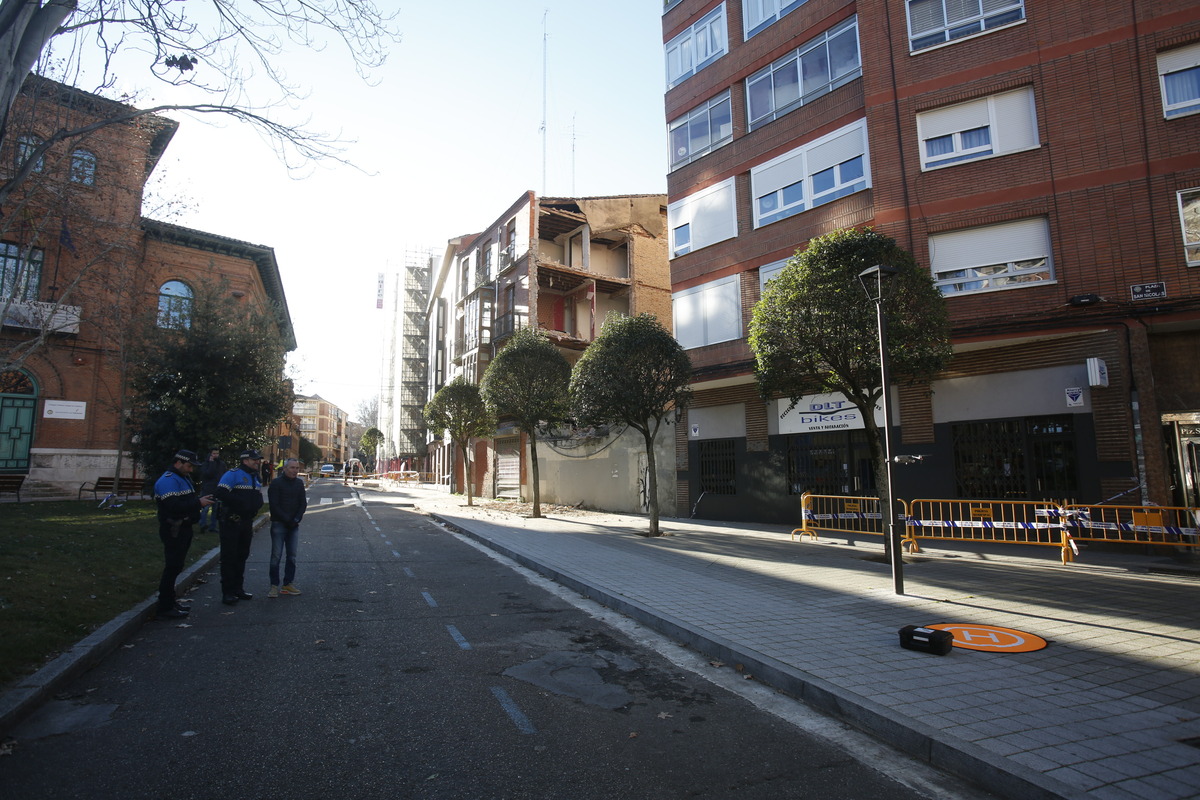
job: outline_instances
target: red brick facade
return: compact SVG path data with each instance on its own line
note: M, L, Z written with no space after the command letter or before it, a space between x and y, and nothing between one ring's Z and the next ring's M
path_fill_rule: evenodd
M947 297L957 354L938 385L1027 380L1038 369L1058 369L1067 384L1090 358L1102 358L1109 369L1109 387L1085 387L1088 409L1083 413L1065 404L1060 413L1077 415L1076 451L1090 462L1077 490L1089 502L1131 489L1130 497L1166 504L1197 500L1172 489L1191 481L1172 465L1172 450L1182 446L1168 421L1200 414L1200 378L1191 367L1200 342L1200 268L1186 265L1176 192L1200 187L1200 113L1165 118L1159 76L1159 55L1200 42L1200 18L1192 1L1170 0L1149 3L1099 2L1022 3L1020 18L941 45L910 51L907 4L893 0L811 0L746 40L741 0L683 0L663 14L664 43L719 6L725 9L727 52L665 93L668 123L729 88L734 127L731 141L669 173L668 192L671 203L732 177L736 188L737 236L672 259L672 289L677 292L740 274L743 337L759 292L758 267L786 258L814 236L842 227L870 225L892 237L932 269L931 236L1031 218L1044 218L1049 232L1053 278L989 291L963 291ZM750 169L858 120L866 120L871 185L863 190L755 229ZM861 76L749 131L746 78L820 33L857 15ZM1021 89L1030 91L1037 125L1034 147L923 170L918 114ZM937 468L945 486L953 486L954 463L948 428L978 420L1046 414L1046 404L1023 407L1020 397L971 417L971 409L951 408L927 387L903 387L899 393L903 452L937 451L947 456ZM690 349L697 374L696 406L725 404L730 382L753 383L749 346L743 338ZM679 426L681 501L696 501L698 473L687 461L687 424ZM1165 297L1135 299L1133 286L1164 283ZM747 431L758 407L747 399Z

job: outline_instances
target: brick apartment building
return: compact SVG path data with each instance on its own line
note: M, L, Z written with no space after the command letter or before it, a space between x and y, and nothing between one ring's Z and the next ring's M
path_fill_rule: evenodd
M296 347L273 249L142 217L144 187L179 124L154 114L102 127L85 137L57 143L38 156L35 149L58 131L129 113L129 107L36 76L28 80L15 108L8 145L0 157L0 179L6 180L23 164L36 157L29 181L5 206L0 236L0 307L3 311L0 344L12 369L0 373L0 473L28 475L26 489L39 483L74 492L83 482L114 473L122 446L120 420L128 399L123 395L122 358L132 319L156 311L160 324L174 324L188 314L195 288L201 281L225 279L234 298L256 308L278 307L285 342ZM132 477L136 467L126 453L121 474ZM210 443L179 443L203 451Z
M293 402L293 416L299 420L299 430L301 436L316 445L320 449L322 462L331 462L339 465L351 456L346 438L347 413L334 404L318 395L308 396L298 395Z
M746 327L765 282L810 238L842 227L874 225L927 264L946 298L953 323L954 359L931 386L902 386L895 395L898 452L931 456L896 473L899 497L1044 499L1197 505L1197 450L1200 445L1200 377L1193 365L1200 346L1200 17L1190 0L1109 1L951 0L666 0L663 19L670 157L668 184L675 330L697 367L694 403L677 433L679 504L693 505L704 492L699 517L797 521L801 493L870 494L875 490L861 430L834 430L811 412L838 398L808 397L788 416L779 401L762 402L754 384Z
M643 195L579 198L542 197L527 191L481 232L451 240L433 278L427 315L429 327L429 397L459 374L477 384L496 352L518 328L536 324L573 364L599 332L607 313L650 313L670 325L670 281L666 255L665 195ZM613 433L612 439L539 441L543 502L585 502L613 510L638 510L642 473L636 450L642 439ZM503 419L495 439L478 441L473 455L474 493L484 496L530 497L527 438ZM451 443L433 440L429 452L429 468L437 482L462 490L462 467ZM664 443L665 484L672 485L670 443ZM602 450L602 459L581 457Z

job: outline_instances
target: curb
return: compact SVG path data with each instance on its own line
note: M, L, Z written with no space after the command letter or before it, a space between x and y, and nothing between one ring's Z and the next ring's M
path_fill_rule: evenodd
M158 597L156 593L106 623L31 675L17 682L0 696L0 735L6 735L68 682L92 668L127 640L147 622L153 619ZM203 555L181 573L176 583L177 594L183 595L196 584L201 574L207 571L219 560L220 550L219 544ZM269 517L264 514L254 522L255 531L265 525Z
M585 580L566 572L550 568L527 555L500 544L426 509L424 513L448 529L455 531L568 588L701 653L728 663L740 664L759 681L801 701L815 709L848 724L905 753L1000 796L1020 800L1079 800L1086 795L1046 775L1009 763L1005 759L968 742L952 739L919 721L893 716L889 709L865 697L835 686L823 679L747 649L739 649L740 645L589 585Z

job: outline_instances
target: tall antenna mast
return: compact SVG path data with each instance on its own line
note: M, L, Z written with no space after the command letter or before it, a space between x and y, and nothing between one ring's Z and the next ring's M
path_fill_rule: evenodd
M572 196L576 196L576 118L577 114L573 114L572 120L571 157L572 185Z
M548 65L548 31L547 27L548 9L545 9L543 19L543 97L542 109L543 113L540 131L542 139L542 194L545 195L547 191L547 107Z

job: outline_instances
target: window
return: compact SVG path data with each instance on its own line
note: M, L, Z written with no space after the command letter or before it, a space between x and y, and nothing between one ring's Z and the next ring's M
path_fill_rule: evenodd
M1158 67L1160 78L1164 111L1164 116L1168 118L1200 112L1200 44L1193 44L1163 53L1158 56Z
M746 79L748 128L752 130L777 118L788 112L861 76L861 64L857 36L857 17L853 17L830 29Z
M669 140L671 149L670 164L672 169L683 165L731 141L733 129L729 90L725 92L669 124Z
M672 88L714 61L727 52L727 38L725 22L725 7L723 3L668 43L665 48L668 89Z
M1023 0L908 0L908 18L910 41L910 50L915 51L939 45L959 38L971 36L1022 21L1025 17Z
M32 156L36 148L42 144L43 140L36 136L30 135L23 135L17 138L16 151L16 165L18 169L26 163ZM44 170L44 156L38 155L33 171L39 173Z
M36 302L39 297L40 280L43 262L43 250L36 248L25 249L13 243L0 242L0 304L6 301L22 303Z
M689 349L741 338L742 331L739 277L735 275L675 293L672 297L673 305L672 309L676 338L684 349Z
M714 494L737 495L735 448L735 439L719 439L717 440L703 440L698 442L698 453L700 488L703 493Z
M1178 199L1184 246L1185 257L1188 265L1200 265L1200 188L1196 188L1178 192Z
M157 325L161 328L181 330L190 328L190 318L193 294L189 286L180 281L174 280L165 283L160 287Z
M803 4L807 0L744 0L743 4L744 26L744 38L748 39L775 23L781 18Z
M935 281L944 295L979 292L1015 288L1030 284L1054 280L1048 223L1046 219L1041 217L930 236L930 254Z
M859 121L751 169L751 186L754 199L754 224L756 228L778 221L863 189L870 187L866 140L865 121Z
M672 203L668 207L668 225L670 232L670 245L672 258L737 236L736 199L734 180L730 178Z
M781 260L759 267L760 291L760 295L765 292L769 281L777 277L782 271L787 264L787 260Z
M936 169L962 162L1006 154L1039 147L1033 90L1027 87L1018 90L917 114L918 137L921 143L921 163L924 170Z
M72 152L69 177L71 182L88 186L94 186L96 173L97 161L96 156L87 150L77 149Z

